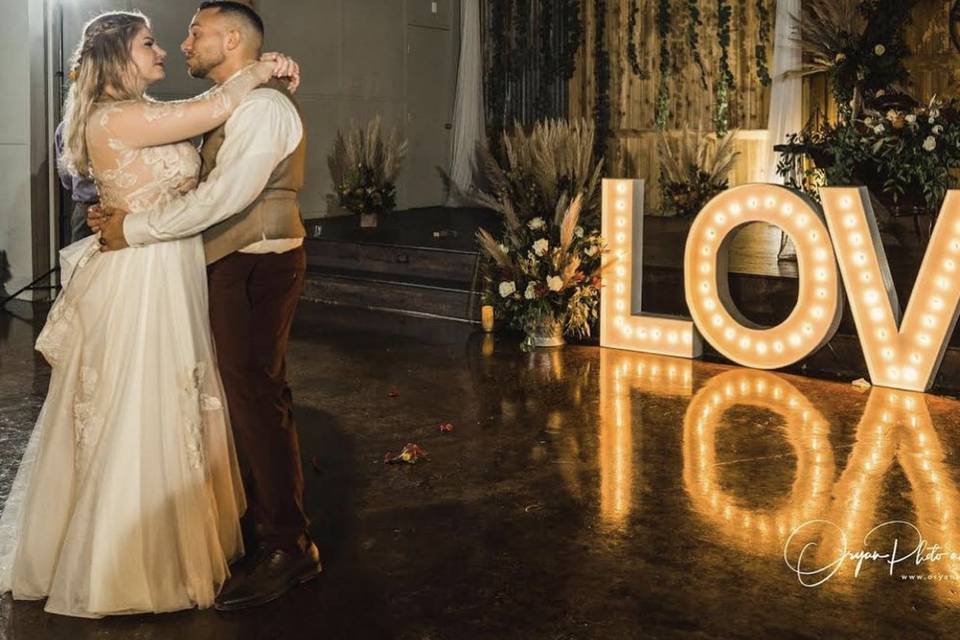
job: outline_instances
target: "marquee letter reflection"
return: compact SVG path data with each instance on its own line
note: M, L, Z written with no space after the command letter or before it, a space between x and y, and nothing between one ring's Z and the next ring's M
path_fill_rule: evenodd
M649 354L601 349L600 400L600 443L599 452L600 474L600 519L612 529L621 529L625 524L633 506L634 452L634 440L633 419L636 414L631 409L631 394L635 391L648 396L669 396L690 397L692 388L692 361Z
M828 529L817 555L818 560L835 557L844 542L849 550L857 550L871 546L863 538L884 519L878 516L878 504L884 488L884 479L896 458L910 484L917 528L930 545L939 544L945 550L960 554L960 532L956 523L960 512L960 494L944 461L946 453L935 430L924 394L879 388L873 388L857 430L857 439L845 469L835 487L833 503L827 519L840 527ZM960 575L960 562L947 556L941 560L920 565L904 563L896 567L895 575L924 573ZM853 589L855 563L849 562L843 565L833 580L847 589ZM940 596L953 602L960 602L955 580L935 581ZM901 544L912 542L904 538Z
M779 554L787 534L803 522L819 518L828 507L835 466L833 450L829 440L829 424L813 404L792 385L774 373L734 369L710 379L691 401L684 421L683 444L683 479L694 508L720 531L723 537L747 552L758 554ZM795 478L790 493L776 509L763 510L747 508L721 488L716 457L716 431L723 425L725 411L741 405L769 410L785 420L785 435L797 456Z

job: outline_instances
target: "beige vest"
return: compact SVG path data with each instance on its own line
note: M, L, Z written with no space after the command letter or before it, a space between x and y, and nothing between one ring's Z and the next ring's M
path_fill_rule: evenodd
M301 238L306 235L300 212L298 195L304 184L306 148L304 135L297 148L277 165L262 192L252 204L242 211L204 231L203 236L207 264L211 264L232 253L263 239L280 239ZM224 125L204 135L200 154L202 159L201 180L205 180L216 165L217 154L224 140ZM282 83L272 80L261 87L278 90L294 103L302 123L303 118L298 104Z

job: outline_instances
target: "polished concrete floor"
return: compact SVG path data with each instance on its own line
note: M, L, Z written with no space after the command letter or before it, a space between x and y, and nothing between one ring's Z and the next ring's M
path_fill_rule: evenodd
M483 337L465 325L305 306L298 317L290 358L314 533L325 562L323 578L262 609L228 615L207 611L89 621L47 616L39 604L0 600L0 639L395 638L404 639L531 638L954 638L960 628L960 554L960 510L960 402L949 398L902 393L716 365L576 346L557 351L522 353L510 337ZM42 403L49 370L31 349L41 319L22 304L0 319L0 492L5 496L22 446ZM429 462L409 466L383 464L384 453L417 442L429 452ZM453 423L454 431L442 434L439 424Z

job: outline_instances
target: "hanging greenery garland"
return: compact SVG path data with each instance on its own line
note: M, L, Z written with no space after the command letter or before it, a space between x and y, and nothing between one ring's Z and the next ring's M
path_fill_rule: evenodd
M628 8L628 21L627 30L628 34L627 49L627 56L629 65L634 75L641 79L647 79L648 75L639 62L637 42L637 16L639 12L638 0L630 0Z
M687 39L689 47L695 63L698 67L701 86L705 91L707 88L706 72L699 45L699 30L703 25L699 4L699 0L687 0L687 11L688 15L687 34Z
M563 52L560 62L560 70L563 78L567 80L571 79L575 71L576 65L576 56L583 40L584 33L583 22L580 15L581 5L581 0L567 0L563 12L563 31L566 37L562 48Z
M554 4L548 1L540 3L539 46L539 57L540 85L538 89L537 104L537 113L542 114L548 110L550 89L554 79L559 73L554 54L553 39L554 15L553 10Z
M529 61L532 50L532 44L530 40L530 0L512 0L514 12L512 19L513 25L512 60L512 75L515 80L522 78L526 67Z
M718 62L718 76L715 88L715 102L716 106L714 123L717 135L725 135L729 129L729 109L730 93L734 86L734 78L729 63L729 49L731 41L731 30L732 8L728 0L717 0L718 26L718 39L720 46L720 54Z
M491 41L492 56L490 73L486 83L487 87L488 117L488 135L491 148L496 148L503 126L507 80L507 62L505 56L507 49L506 26L506 16L508 9L504 3L494 2L491 6L489 37Z
M609 132L610 114L610 62L605 40L607 0L595 0L594 5L595 40L594 45L594 59L597 96L594 113L595 121L594 162L599 161L605 154L606 144Z
M770 40L771 30L770 10L766 0L756 0L756 8L758 23L758 35L757 42L755 46L755 54L757 65L757 76L762 84L767 87L772 83L767 64L767 45Z
M669 79L671 74L671 57L669 43L671 24L670 0L658 0L657 15L657 31L659 38L659 82L655 113L655 127L659 130L665 129L670 113Z

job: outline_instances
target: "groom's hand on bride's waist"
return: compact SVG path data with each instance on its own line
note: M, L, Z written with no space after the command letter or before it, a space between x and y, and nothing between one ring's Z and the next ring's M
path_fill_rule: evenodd
M97 217L93 221L90 213L88 213L88 225L100 234L99 242L101 246L101 251L110 251L122 249L129 247L124 235L123 223L127 212L119 209L98 206Z

